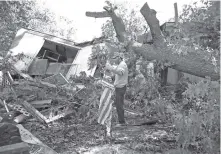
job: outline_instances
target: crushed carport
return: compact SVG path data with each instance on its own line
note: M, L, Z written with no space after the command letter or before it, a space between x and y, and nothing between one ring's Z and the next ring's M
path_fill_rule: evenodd
M15 68L20 71L25 72L33 77L40 76L45 78L49 77L53 75L59 75L63 78L69 79L73 75L79 75L81 71L85 71L87 75L93 76L95 69L91 70L88 70L87 62L90 55L92 46L87 46L82 48L75 45L76 43L71 41L60 38L47 34L42 33L35 31L21 28L17 33L9 51L8 54L11 54L13 56L20 54L25 55L21 59L14 64Z

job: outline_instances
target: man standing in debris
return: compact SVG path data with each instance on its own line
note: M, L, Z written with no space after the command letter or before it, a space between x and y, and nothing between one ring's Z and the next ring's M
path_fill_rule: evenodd
M112 66L109 62L106 63L106 67L104 67L115 75L114 87L115 85L115 103L117 111L119 124L116 126L123 126L127 123L125 123L124 114L124 107L123 109L124 103L124 96L126 91L126 87L128 83L128 69L127 65L124 60L123 57L123 53L115 53L111 60L116 66Z

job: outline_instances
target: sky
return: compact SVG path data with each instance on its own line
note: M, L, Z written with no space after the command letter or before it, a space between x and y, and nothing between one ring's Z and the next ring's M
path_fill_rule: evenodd
M75 26L76 32L74 37L74 41L77 42L81 42L91 40L96 37L102 36L101 35L101 27L105 22L108 18L100 18L96 19L94 18L86 17L85 12L88 11L103 11L103 6L105 6L105 0L46 0L45 5L47 7L51 10L57 15L65 16L75 22ZM126 2L129 3L129 8L133 8L134 6L138 6L138 8L141 8L145 2L147 2L150 8L155 9L157 12L157 18L159 19L160 23L161 24L162 24L170 19L174 17L174 3L177 2L178 8L178 12L182 12L182 6L185 4L190 4L194 1L198 1L196 0L110 0L115 4Z

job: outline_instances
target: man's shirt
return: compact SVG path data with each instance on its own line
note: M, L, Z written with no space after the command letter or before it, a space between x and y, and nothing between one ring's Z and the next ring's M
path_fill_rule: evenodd
M121 61L119 65L115 67L115 71L120 72L121 75L120 75L116 73L115 72L115 77L114 86L118 88L121 88L128 84L128 68L126 63L124 62L126 61Z

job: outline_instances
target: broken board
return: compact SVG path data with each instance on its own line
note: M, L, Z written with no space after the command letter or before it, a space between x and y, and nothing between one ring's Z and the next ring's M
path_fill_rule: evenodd
M63 112L63 113L57 115L52 117L49 117L46 121L46 123L49 123L59 119L68 115L74 112L73 111L73 110L69 108L68 108L64 111Z
M47 118L43 115L30 104L26 101L22 102L21 102L26 110L33 116L40 121L40 122L45 123L46 119Z
M51 104L52 100L50 99L48 100L38 100L30 102L30 104L34 106L34 107L38 109L38 108L42 108L49 107Z
M0 154L29 154L29 148L30 148L28 144L24 142L22 142L20 143L12 144L4 146L1 146L0 149Z

